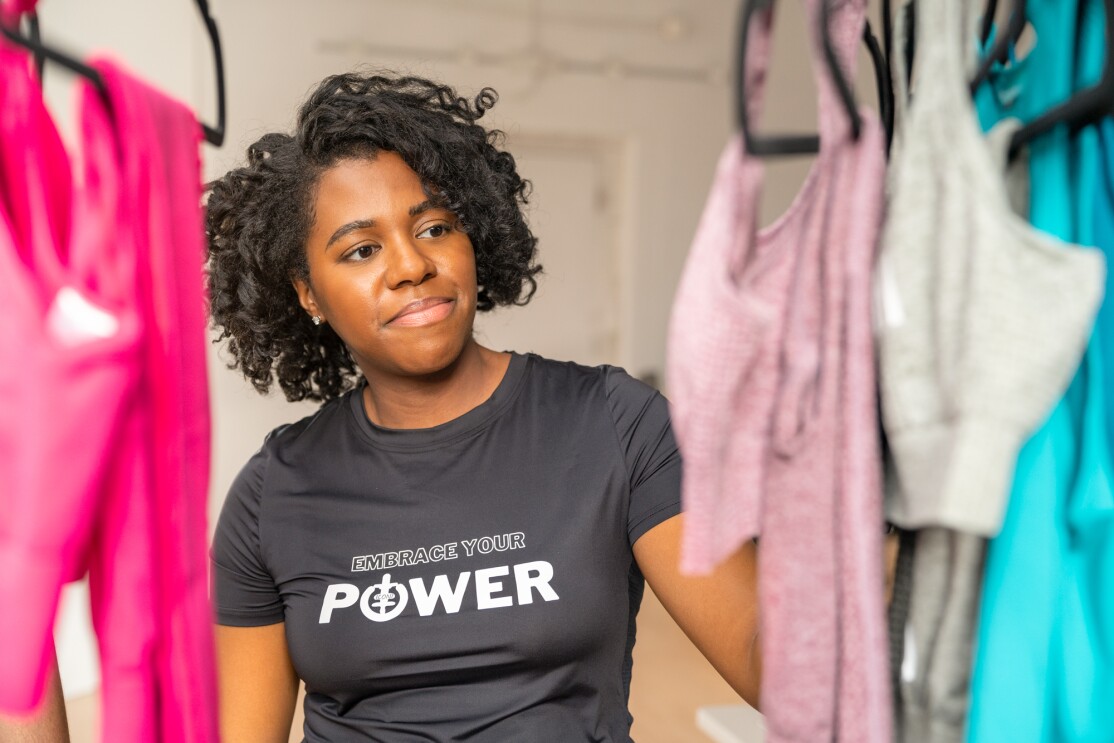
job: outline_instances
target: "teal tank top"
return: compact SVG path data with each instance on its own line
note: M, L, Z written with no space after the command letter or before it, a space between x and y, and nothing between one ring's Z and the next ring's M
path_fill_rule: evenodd
M1114 301L1104 301L1080 368L1064 396L1021 451L1002 529L989 545L978 631L967 736L969 743L1053 743L1114 741L1114 497L1108 407L1105 387L1114 364L1104 359L1104 347L1114 349ZM1028 121L1097 79L1102 67L1104 48L1101 1L1088 0L1078 20L1075 4L1049 0L1029 0L1028 12L1038 43L1026 58L998 71L975 97L981 123L986 130L1006 115ZM1029 148L1030 222L1037 228L1071 242L1100 245L1114 266L1114 147L1098 168L1100 145L1098 132L1086 129L1073 138L1064 126L1032 142ZM1114 146L1114 129L1108 129L1109 142Z

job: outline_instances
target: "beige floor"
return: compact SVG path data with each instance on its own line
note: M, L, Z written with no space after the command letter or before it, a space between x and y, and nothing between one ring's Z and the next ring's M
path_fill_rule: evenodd
M696 729L695 722L696 709L702 705L739 703L739 698L715 672L677 627L648 589L639 618L639 634L635 650L634 679L632 686L630 707L635 720L632 735L638 743L703 743L710 740ZM70 700L67 704L72 743L95 743L100 738L97 734L97 695ZM301 715L299 710L290 739L294 743L301 740Z

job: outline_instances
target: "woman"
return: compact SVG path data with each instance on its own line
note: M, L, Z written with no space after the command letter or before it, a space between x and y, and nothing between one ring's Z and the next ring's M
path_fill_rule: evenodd
M267 134L248 150L248 163L214 183L208 205L212 312L238 368L264 393L276 380L289 400L324 400L317 414L273 432L241 472L225 502L212 549L223 736L230 741L286 741L301 677L306 683L306 740L627 741L631 722L626 708L635 620L645 578L676 621L731 685L754 705L758 687L754 553L745 549L708 578L678 574L680 463L662 397L615 367L588 368L484 348L472 336L475 312L529 301L535 287L535 241L520 211L529 190L499 138L475 123L496 101L489 89L470 102L426 79L345 74L325 79L300 110L295 135Z

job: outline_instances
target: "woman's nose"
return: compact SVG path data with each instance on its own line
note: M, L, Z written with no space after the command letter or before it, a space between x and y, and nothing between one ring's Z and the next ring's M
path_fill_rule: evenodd
M408 285L417 285L436 275L436 265L427 255L417 240L407 238L398 239L388 250L388 263L386 277L388 286L393 289Z

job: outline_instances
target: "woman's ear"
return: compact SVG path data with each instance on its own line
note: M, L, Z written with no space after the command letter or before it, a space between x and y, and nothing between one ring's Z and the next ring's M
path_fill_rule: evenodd
M291 280L299 299L299 303L308 314L312 317L323 317L315 298L313 290L307 278L303 278L291 273Z

